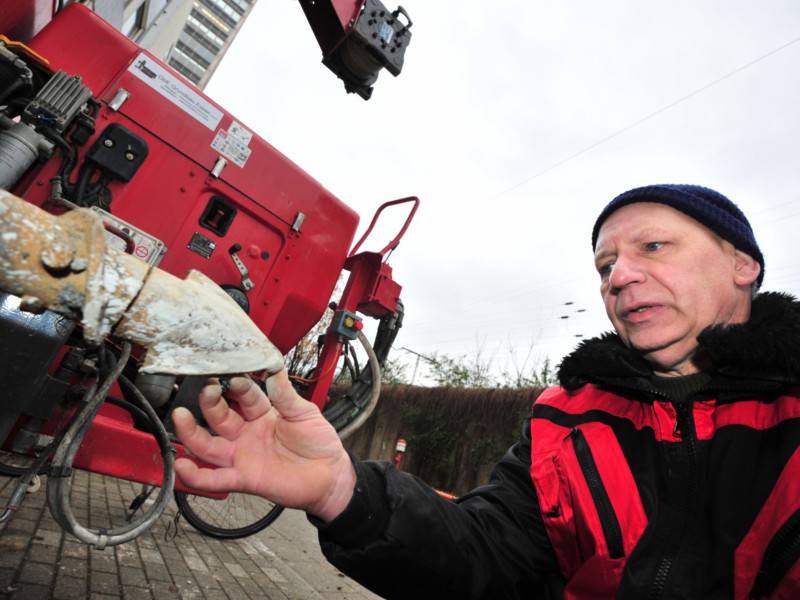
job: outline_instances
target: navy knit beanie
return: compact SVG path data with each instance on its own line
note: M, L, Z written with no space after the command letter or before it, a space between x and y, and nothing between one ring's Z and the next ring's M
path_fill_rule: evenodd
M761 271L757 280L757 287L762 286L765 270L764 259L755 239L754 233L745 215L736 205L723 195L711 189L695 185L675 184L663 184L636 188L623 193L611 201L602 211L596 221L592 233L592 246L594 251L601 225L613 212L626 205L641 202L651 202L667 205L683 213L704 225L720 237L729 242L736 248L746 253L760 264Z

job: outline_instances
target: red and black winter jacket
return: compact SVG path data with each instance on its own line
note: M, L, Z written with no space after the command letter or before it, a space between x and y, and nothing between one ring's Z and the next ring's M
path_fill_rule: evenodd
M685 401L675 401L651 383L649 367L609 336L578 350L561 364L560 374L565 388L546 391L535 403L532 430L532 474L544 522L567 582L565 597L583 598L620 596L634 598L800 598L800 346L798 306L782 295L764 293L755 301L752 320L740 326L704 331L699 340L714 364L707 381Z
M335 565L386 598L760 598L800 598L800 305L787 295L761 294L754 301L751 319L743 325L705 331L698 339L714 365L705 384L686 401L676 402L651 382L652 369L611 334L584 343L562 362L559 372L561 386L542 393L520 440L497 465L488 483L454 503L442 500L422 482L383 463L355 461L358 478L357 494L344 514L328 525L318 524L323 551Z

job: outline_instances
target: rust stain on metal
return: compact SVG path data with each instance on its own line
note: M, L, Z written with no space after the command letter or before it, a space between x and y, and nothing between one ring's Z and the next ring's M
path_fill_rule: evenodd
M107 247L101 218L89 210L80 208L55 216L0 189L0 289L27 299L24 305L34 310L49 309L82 322L84 338L93 343L100 343L111 334L140 345L147 350L142 371L180 375L228 374L261 371L276 372L283 368L283 356L229 295L200 271L191 271L184 281L158 268L153 268L132 256Z

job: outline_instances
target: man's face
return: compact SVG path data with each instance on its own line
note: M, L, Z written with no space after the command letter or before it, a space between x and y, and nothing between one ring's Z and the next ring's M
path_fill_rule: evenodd
M750 304L750 285L758 276L761 267L751 257L739 251L698 222L666 205L648 202L626 205L610 215L601 227L596 244L595 265L601 277L601 292L608 316L624 343L642 352L658 374L682 376L702 369L701 357L696 356L698 334L709 325L739 323L748 319Z

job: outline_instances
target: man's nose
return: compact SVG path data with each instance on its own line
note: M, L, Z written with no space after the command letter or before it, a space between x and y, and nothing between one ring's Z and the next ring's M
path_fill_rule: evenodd
M609 283L612 288L620 289L633 283L643 282L644 278L644 272L639 263L634 259L627 257L618 256L613 266L609 279Z

